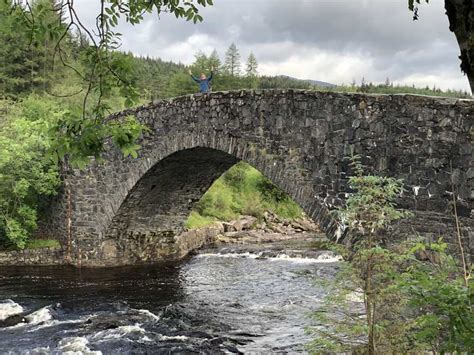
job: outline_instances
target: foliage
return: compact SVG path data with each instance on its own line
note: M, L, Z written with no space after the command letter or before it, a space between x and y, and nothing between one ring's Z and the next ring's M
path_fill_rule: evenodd
M140 129L136 121L128 120L110 125L106 118L111 112L111 108L107 100L119 91L125 102L125 106L129 107L139 102L139 95L136 86L132 62L125 56L111 52L119 48L121 35L115 30L121 18L132 25L139 24L143 19L145 14L167 12L195 23L202 20L198 7L212 5L212 0L183 1L179 0L126 1L112 0L102 1L99 14L96 19L95 29L85 26L75 9L73 0L66 0L9 1L2 0L0 16L7 19L6 24L0 28L0 36L4 31L13 36L12 24L21 20L19 27L27 31L19 31L23 34L21 46L22 50L31 47L26 44L25 38L30 38L30 44L41 43L47 39L55 50L38 58L48 58L57 56L64 67L69 69L82 80L81 94L83 102L81 109L67 112L57 126L50 127L54 137L51 148L61 160L68 154L69 161L73 166L84 167L90 160L90 156L100 158L106 141L112 138L112 142L122 142L124 136L137 138L136 131ZM73 31L77 31L81 40L80 65L77 65L76 59L70 56ZM4 79L5 91L13 91L17 80L12 69L5 74L0 73L0 77L15 78L11 83ZM136 155L136 144L127 140L126 144L117 146L126 154ZM31 65L26 60L19 65L24 70L30 70ZM22 58L30 52L21 52ZM56 20L51 22L51 16L55 16ZM32 79L39 76L31 74ZM13 51L13 47L6 50Z
M232 43L229 47L225 55L225 62L223 67L225 74L235 77L240 75L241 66L240 61L240 54L238 49L235 44L236 43Z
M197 228L211 224L217 220L227 221L238 218L239 215L252 215L260 219L266 210L270 210L284 218L294 219L302 216L302 211L299 206L288 197L285 193L269 182L269 180L258 171L246 163L240 162L232 167L218 179L214 183L201 199L194 210L189 217L185 225L189 228Z
M140 99L144 102L152 101L158 99L178 96L192 92L195 84L191 82L185 70L185 66L148 57L138 57L128 54L132 61L136 78L137 89L140 94ZM186 89L180 89L181 86Z
M55 165L52 161L45 158L45 153L50 147L51 143L46 132L50 124L61 117L63 112L58 106L35 97L31 97L20 104L12 105L8 103L4 105L3 110L7 112L0 125L0 240L1 244L12 244L17 247L24 248L29 235L36 227L37 209L41 196L54 194L59 183L58 173Z
M325 351L340 352L350 352L357 348L367 354L367 344L370 327L367 321L366 305L367 299L364 289L366 284L364 274L369 257L376 262L372 270L373 286L372 291L376 294L377 304L375 335L378 353L388 353L395 349L401 353L411 350L415 350L412 345L406 342L405 333L405 320L401 313L404 303L400 295L393 287L393 278L397 271L397 266L401 258L396 254L382 248L378 247L368 250L362 250L354 256L355 260L341 262L335 279L325 284L331 297L326 297L324 306L312 315L316 325L309 330L316 336L309 346L310 350L315 353L320 353ZM351 251L345 250L343 254L352 255Z
M386 234L391 221L409 216L404 212L397 210L393 202L402 189L401 181L388 178L364 175L365 170L356 156L352 163L354 175L350 177L350 185L353 190L340 214L342 218L360 237L356 244L350 248L339 248L346 259L334 281L328 285L331 297L326 299L326 306L314 315L317 325L310 330L317 336L309 346L316 353L323 351L348 351L365 349L367 353L447 352L465 352L473 348L472 331L474 324L474 314L472 310L472 285L463 284L463 280L453 258L445 253L447 245L441 241L429 244L417 240L401 243L396 246L386 247L382 237Z
M411 263L398 278L397 288L403 292L408 300L408 304L417 316L410 323L411 330L410 335L414 342L425 345L426 350L443 353L468 352L474 348L474 339L472 335L474 328L474 315L472 303L474 292L472 281L466 286L463 282L463 278L459 276L459 270L453 257L446 253L447 243L440 242L428 245L417 243L409 250L413 256L420 252L430 253L436 257L428 262L422 262L414 257Z
M345 221L349 227L365 236L373 237L368 240L370 247L378 242L373 238L380 237L380 232L384 231L391 223L397 220L408 216L409 214L405 211L397 209L395 205L395 200L403 191L403 185L401 180L387 177L372 175L364 175L366 168L360 162L361 157L356 155L352 157L351 165L354 173L349 179L349 187L353 191L347 199L345 207L341 209L340 214L341 220Z
M22 10L18 8L12 8L10 1L0 0L0 93L11 98L16 98L23 93L39 89L45 91L49 89L51 79L53 75L52 60L54 45L44 31L36 30L33 34L27 30L28 23ZM46 11L48 0L41 0L34 3L32 9L37 12L37 21L42 21L48 26L55 26L59 19L55 12Z
M208 59L208 66L210 69L214 69L214 72L215 74L219 74L221 72L221 68L222 64L218 54L217 52L218 51L214 49Z
M248 57L246 65L246 69L245 71L247 76L252 77L256 77L258 73L258 65L257 60L253 53L250 53L249 57Z
M290 77L286 76L263 76L259 78L258 88L263 89L289 89L312 90L316 90L320 89L312 85L308 82L301 80L296 80Z
M402 181L393 178L370 175L364 175L366 168L360 162L361 156L353 156L351 164L354 174L349 178L349 186L354 192L347 198L346 205L340 212L341 219L354 231L361 235L362 239L351 257L351 265L360 271L358 287L363 290L366 319L367 348L368 354L375 354L377 342L380 338L381 323L382 319L380 309L386 302L384 293L387 288L386 276L390 274L387 269L386 250L380 247L382 234L392 222L407 216L407 212L397 209L395 205L395 200L403 191Z
M101 155L105 148L105 143L109 137L115 145L120 148L124 156L131 156L136 158L138 154L137 152L140 147L136 142L143 131L144 127L136 121L135 117L130 116L121 122L111 121L104 123L97 122L96 120L85 121L69 112L67 112L50 126L49 134L51 138L51 144L53 151L58 155L53 155L54 158L64 159L67 155L72 165L81 168L85 168L92 158L101 159Z
M379 247L369 253L377 258L376 266L373 270L374 291L377 295L378 302L376 336L378 353L425 353L468 352L473 346L472 330L474 325L474 313L472 308L473 286L466 287L452 256L446 254L446 244L441 241L428 244L420 239L400 244L396 249L389 250ZM366 347L368 328L366 322L363 287L365 282L361 275L365 268L369 251L365 250L357 261L345 261L340 266L340 270L333 281L326 284L330 297L326 298L324 307L313 315L316 326L310 329L316 336L308 347L317 354L324 351L347 352ZM420 255L431 255L431 260L427 260Z
M419 18L418 11L418 6L415 6L415 2L416 4L420 4L421 2L421 0L408 0L408 6L409 10L413 12L413 20L417 20ZM426 3L429 3L429 0L425 0Z

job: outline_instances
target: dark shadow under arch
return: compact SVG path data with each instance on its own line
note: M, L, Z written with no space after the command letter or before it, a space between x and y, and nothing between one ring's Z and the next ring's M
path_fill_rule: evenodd
M184 231L184 223L196 204L213 183L217 179L241 159L220 150L203 147L196 147L178 151L162 159L148 170L138 181L121 204L105 233L105 240L113 243L117 247L119 255L132 255L135 260L141 260L140 254L144 244L157 244L157 249L163 250L163 245L172 243L173 237ZM265 174L258 166L256 168Z
M145 234L149 233L162 234L176 234L182 231L184 222L194 206L217 178L240 160L236 157L215 149L198 147L179 151L168 156L158 162L137 182L121 205L106 232L106 238L122 240L135 233Z

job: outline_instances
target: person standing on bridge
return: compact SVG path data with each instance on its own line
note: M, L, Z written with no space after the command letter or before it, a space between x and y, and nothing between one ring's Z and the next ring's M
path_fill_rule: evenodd
M200 74L200 78L194 77L191 70L189 70L189 73L192 78L195 82L199 84L201 93L209 93L211 90L211 81L213 77L213 71L211 68L211 73L209 77L208 77L203 73Z

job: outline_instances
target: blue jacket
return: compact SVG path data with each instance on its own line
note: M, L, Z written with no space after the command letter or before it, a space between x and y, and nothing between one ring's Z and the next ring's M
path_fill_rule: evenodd
M208 78L202 80L192 75L191 76L194 81L200 85L200 91L201 93L205 93L210 92L210 83L212 79L213 75L212 71L211 74Z

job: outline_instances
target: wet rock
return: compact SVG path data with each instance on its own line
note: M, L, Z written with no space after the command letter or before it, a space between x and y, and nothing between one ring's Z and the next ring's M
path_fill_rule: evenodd
M232 352L230 353L240 354L244 354L243 352L239 351L236 347L228 345L225 346L225 347L227 351Z
M198 331L192 330L190 331L186 331L172 332L169 334L166 335L171 336L183 336L191 338L199 338L210 339L214 338L214 336L205 332L201 331Z
M16 325L20 323L27 323L27 321L23 314L19 314L17 315L13 315L8 317L0 322L0 328L11 327Z
M98 331L114 329L131 324L141 323L143 320L143 315L138 313L130 312L123 313L119 313L107 315L102 315L90 318L83 324L88 328L90 328Z

